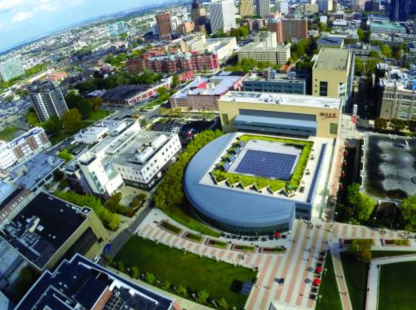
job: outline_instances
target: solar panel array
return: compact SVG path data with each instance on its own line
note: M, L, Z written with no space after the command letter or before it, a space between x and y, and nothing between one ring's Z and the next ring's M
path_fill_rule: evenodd
M296 155L253 150L248 150L244 157L238 166L235 171L242 174L248 174L266 178L270 178L284 180L289 180L291 177L291 171L293 167L297 157Z

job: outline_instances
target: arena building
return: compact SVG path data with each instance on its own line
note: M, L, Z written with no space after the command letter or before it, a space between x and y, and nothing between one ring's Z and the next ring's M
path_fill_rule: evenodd
M200 150L189 163L184 176L184 187L186 195L192 204L197 215L206 223L223 231L244 235L262 235L291 230L295 218L309 219L319 215L326 202L325 194L329 178L335 141L334 139L311 137L304 139L293 138L289 139L262 135L252 135L237 132L227 134L213 141Z

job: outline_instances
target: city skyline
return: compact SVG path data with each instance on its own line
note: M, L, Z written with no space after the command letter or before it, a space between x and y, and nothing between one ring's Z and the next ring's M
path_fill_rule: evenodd
M86 20L109 14L114 14L126 10L137 9L149 3L145 0L121 0L116 2L108 0L77 0L66 2L55 0L42 0L38 1L32 0L0 0L0 51L5 51L25 42L26 41L82 22ZM160 0L151 4L155 5L167 2L165 0Z

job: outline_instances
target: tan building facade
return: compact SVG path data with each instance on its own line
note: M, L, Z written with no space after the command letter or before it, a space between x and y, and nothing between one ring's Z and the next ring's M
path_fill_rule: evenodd
M219 99L219 109L222 126L225 132L243 131L268 133L292 136L315 136L325 138L337 138L339 133L342 101L341 99L329 98L317 98L310 96L255 92L230 92Z
M350 51L342 49L321 49L313 68L312 87L312 95L319 97L344 98L348 97L350 93L353 73L352 62L352 54Z

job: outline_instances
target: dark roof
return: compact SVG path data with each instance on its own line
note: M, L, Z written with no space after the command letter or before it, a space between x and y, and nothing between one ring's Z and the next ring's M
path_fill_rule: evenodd
M339 45L341 44L343 40L342 38L334 37L322 37L324 38L320 38L317 42L317 44L334 45Z
M35 309L43 309L47 306L55 310L68 310L67 305L73 306L78 302L83 305L86 309L90 309L97 303L104 305L108 303L116 304L120 304L120 306L113 309L120 309L121 304L124 308L134 310L167 310L172 309L173 300L147 288L143 287L136 282L132 282L108 270L78 254L76 254L70 261L64 260L53 273L46 271L31 288L16 307L17 310ZM112 285L115 280L122 285Z
M37 196L9 223L5 225L3 232L4 237L8 243L29 260L41 269L43 269L47 262L68 239L84 222L91 209L87 208L82 208L59 199L51 195L42 192ZM33 233L28 232L31 221L35 218L39 218L39 223Z
M104 93L102 97L104 101L105 100L129 100L129 99L134 97L150 88L149 86L145 85L121 85Z

